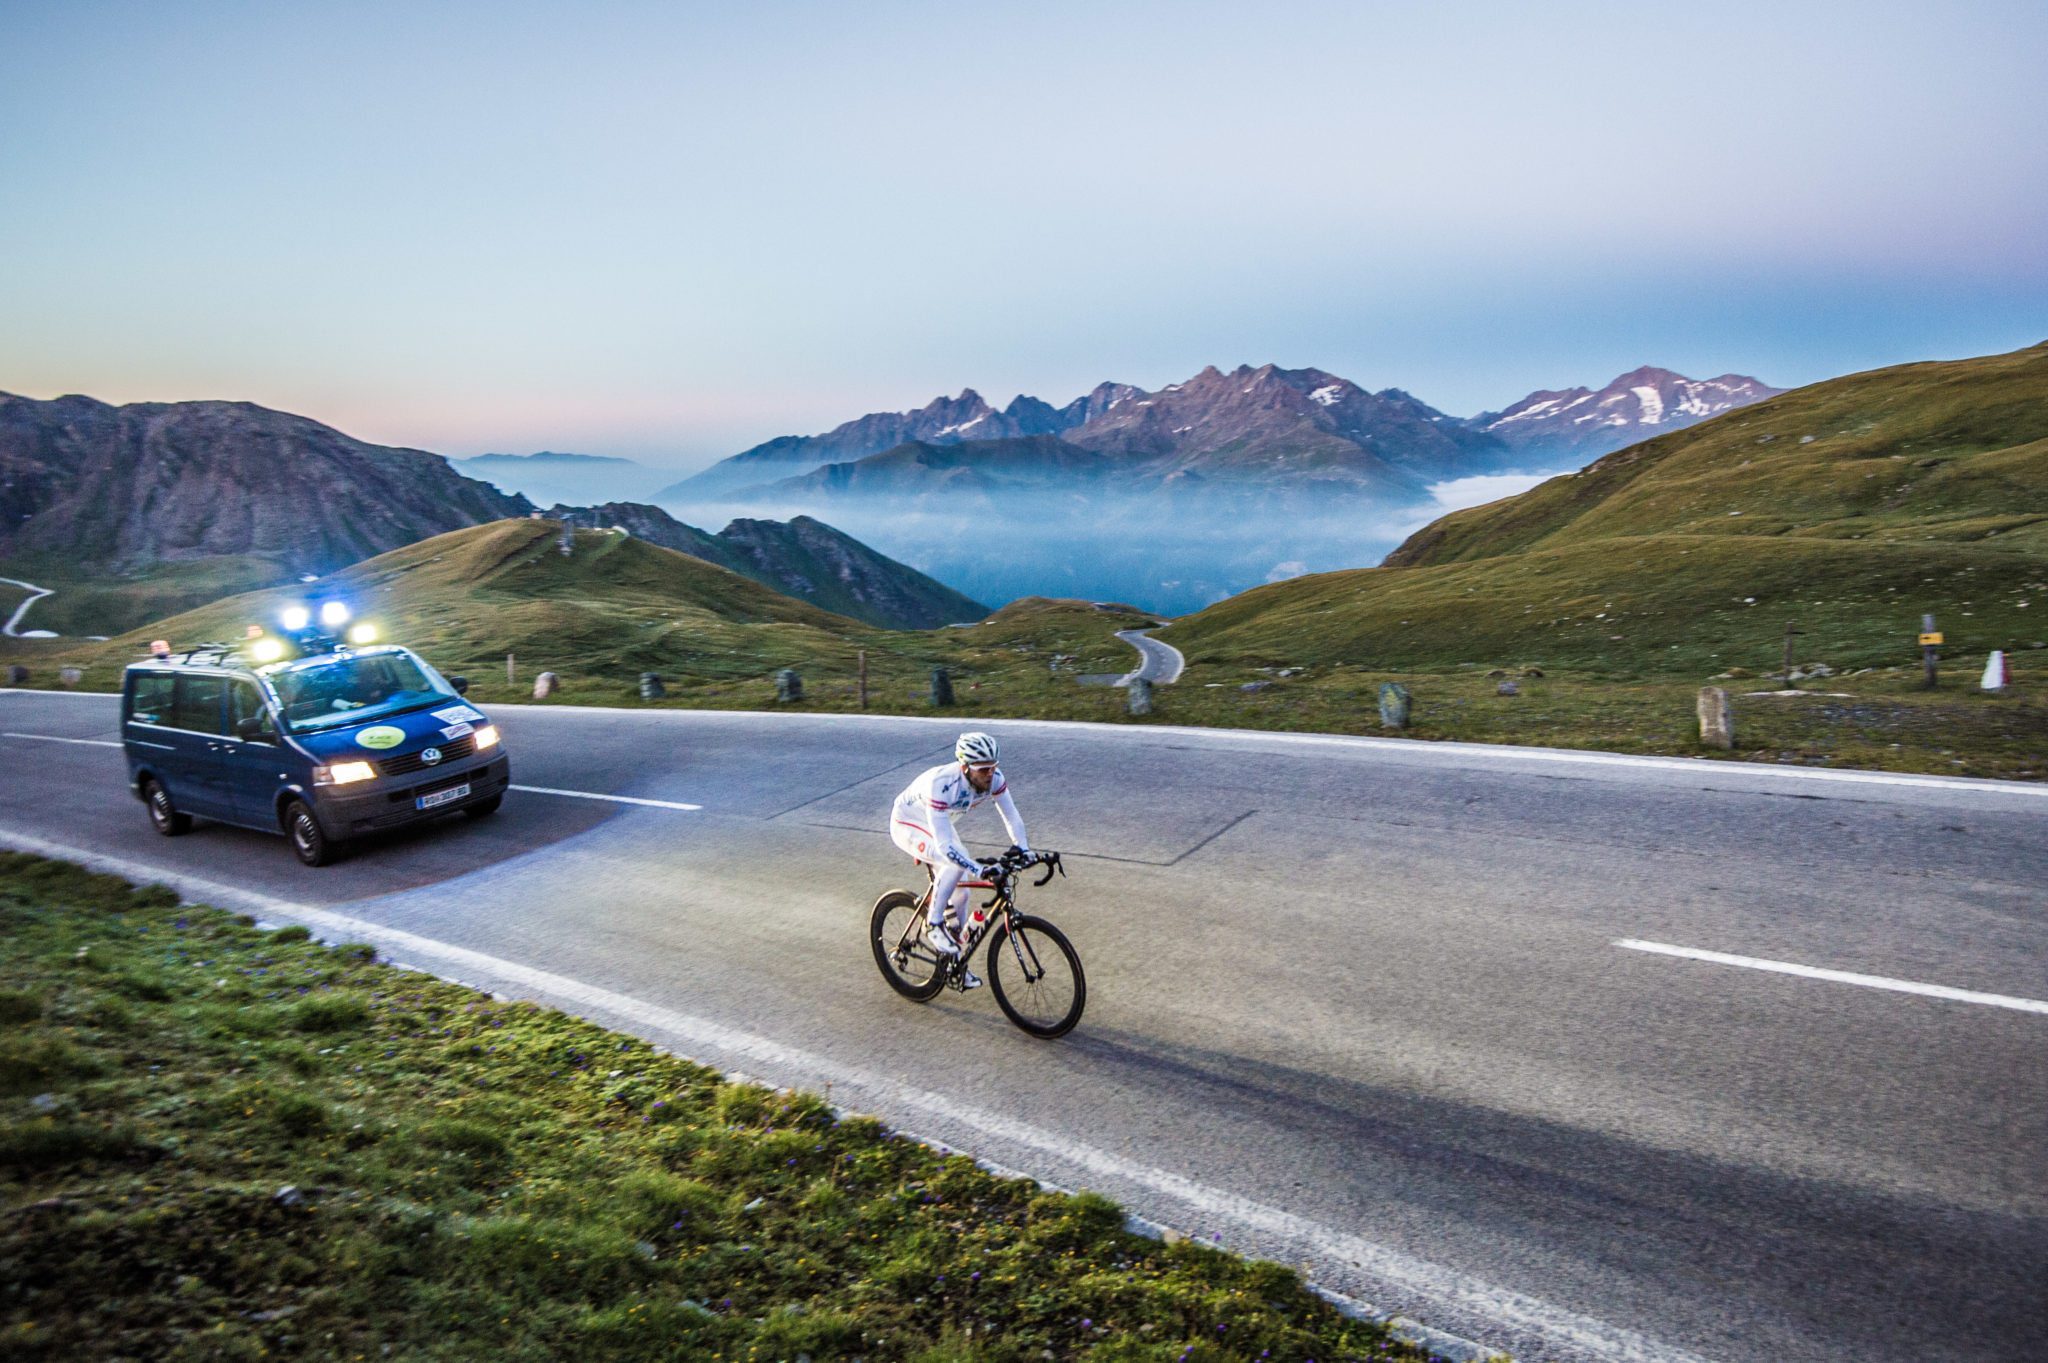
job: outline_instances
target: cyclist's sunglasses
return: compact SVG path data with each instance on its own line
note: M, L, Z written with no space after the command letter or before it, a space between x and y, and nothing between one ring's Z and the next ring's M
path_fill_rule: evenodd
M969 771L985 773L993 772L998 764L994 762L964 764Z

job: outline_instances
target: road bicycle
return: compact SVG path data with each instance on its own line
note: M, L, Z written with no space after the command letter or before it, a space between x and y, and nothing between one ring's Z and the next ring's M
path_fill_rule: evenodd
M914 1001L927 1002L948 986L964 992L964 972L978 947L987 942L986 969L996 1000L1008 1019L1030 1035L1052 1040L1065 1034L1078 1023L1086 1002L1086 986L1081 961L1066 937L1049 921L1019 912L1014 894L1018 874L1036 865L1046 869L1034 884L1041 887L1065 872L1059 853L1012 851L997 861L989 878L962 881L963 886L993 891L968 926L958 957L938 953L925 942L931 871L927 865L928 884L922 896L900 888L880 896L871 913L870 940L876 964L893 990Z

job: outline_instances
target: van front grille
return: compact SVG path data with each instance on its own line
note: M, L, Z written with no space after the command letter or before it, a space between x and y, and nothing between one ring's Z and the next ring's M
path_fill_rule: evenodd
M412 774L429 769L418 752L378 760L377 765L381 775L388 777ZM474 752L475 742L473 735L464 735L448 742L436 745L442 754L442 764L468 757Z

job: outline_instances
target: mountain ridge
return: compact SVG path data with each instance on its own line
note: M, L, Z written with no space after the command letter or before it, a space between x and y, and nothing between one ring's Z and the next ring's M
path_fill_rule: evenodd
M464 476L433 452L363 442L315 420L235 400L112 405L78 395L43 401L0 393L0 558L79 558L121 571L156 563L250 554L275 561L284 572L324 573L446 530L532 511L531 503Z
M1575 458L1582 461L1633 442L1645 429L1674 430L1782 391L1737 374L1699 381L1647 365L1619 376L1602 389L1540 390L1501 410L1465 419L1448 415L1396 387L1377 392L1318 368L1291 370L1270 364L1224 371L1211 364L1190 378L1151 393L1128 384L1104 383L1061 408L1022 394L999 413L971 387L908 412L868 414L816 436L781 436L653 493L656 502L755 498L769 493L842 491L854 481L844 474L796 486L808 474L897 452L910 445L988 447L1002 441L1054 435L1066 444L1122 458L1135 474L1159 483L1182 473L1233 488L1276 479L1316 484L1311 494L1336 490L1411 501L1426 500L1429 484ZM946 466L955 470L973 462L972 452Z
M171 614L226 595L332 574L356 563L453 530L537 514L528 498L463 475L459 462L429 451L369 444L307 417L231 400L113 405L77 395L45 401L0 394L0 562L18 566L12 575L65 584L56 603L40 605L38 619L66 633L117 632L133 621ZM987 615L986 607L824 524L752 523L738 540L719 540L643 505L655 534L642 534L799 599L886 628L917 628ZM631 464L595 456L549 454L549 462ZM619 519L624 502L575 509Z

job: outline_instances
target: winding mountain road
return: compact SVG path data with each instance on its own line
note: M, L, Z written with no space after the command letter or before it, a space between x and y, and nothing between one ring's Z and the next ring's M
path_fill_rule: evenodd
M30 607L43 598L54 594L54 589L43 588L35 584L11 578L0 577L0 582L22 588L31 594L12 612L4 626L0 626L0 635L22 638L17 629Z
M1132 629L1117 632L1116 636L1138 650L1141 656L1139 667L1119 678L1116 684L1124 687L1134 680L1143 679L1157 685L1177 683L1185 664L1185 659L1179 651L1171 646L1151 638L1146 630Z
M2042 1273L2048 1262L2048 787L1524 749L1155 727L973 721L997 734L1035 845L1065 850L1071 875L1025 900L1068 930L1089 968L1089 1013L1062 1043L1026 1039L981 995L909 1005L879 980L863 939L868 905L909 871L883 833L889 798L948 751L959 720L494 706L520 786L498 817L388 838L323 871L300 868L281 839L214 826L163 840L126 792L112 697L0 691L0 844L77 857L279 921L299 921L488 989L551 1001L733 1071L823 1091L840 1104L1064 1186L1099 1188L1145 1217L1309 1270L1317 1282L1530 1360L1921 1363L2048 1356ZM1001 840L978 816L964 830L978 847Z

